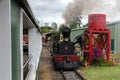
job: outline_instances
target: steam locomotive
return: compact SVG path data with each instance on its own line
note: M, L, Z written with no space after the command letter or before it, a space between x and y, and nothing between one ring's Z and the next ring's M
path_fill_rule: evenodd
M63 37L64 40L60 42L59 39L59 34L54 35L53 40L53 55L52 53L53 59L53 64L55 69L70 69L68 70L78 68L80 65L80 56L75 53L75 49L74 44L75 43L71 42L70 37L71 30L67 27L63 27L62 29L62 33Z

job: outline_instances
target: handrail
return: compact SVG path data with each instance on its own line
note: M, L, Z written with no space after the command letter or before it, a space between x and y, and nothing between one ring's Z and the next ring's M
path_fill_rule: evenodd
M23 69L24 69L28 63L29 63L32 58L32 57L31 55L25 63L24 62Z
M33 71L32 72L33 66L30 66L30 71L29 69L27 76L26 74L25 80L30 80L31 76L31 74Z

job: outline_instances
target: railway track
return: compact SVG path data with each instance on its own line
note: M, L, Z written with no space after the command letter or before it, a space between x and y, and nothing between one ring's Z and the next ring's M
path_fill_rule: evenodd
M64 71L62 70L56 73L58 74L56 75L57 79L55 80L85 80L83 76L76 70L72 71Z

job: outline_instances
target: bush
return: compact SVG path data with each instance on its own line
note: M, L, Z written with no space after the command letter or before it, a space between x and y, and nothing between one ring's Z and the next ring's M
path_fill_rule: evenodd
M91 65L98 66L113 66L113 62L112 61L108 61L101 58L95 58L97 59L93 59Z

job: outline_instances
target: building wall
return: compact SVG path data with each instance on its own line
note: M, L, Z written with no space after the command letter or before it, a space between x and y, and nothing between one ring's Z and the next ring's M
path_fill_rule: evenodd
M33 57L32 58L29 64L30 68L30 70L26 78L26 80L35 80L36 76L36 71L37 71L40 58L42 46L42 35L38 32L36 28L32 27L34 28L29 28L28 34L29 34L28 38L29 37L28 41L29 39L29 55Z
M10 18L11 18L10 15L11 17L10 12L10 0L0 0L0 80L12 80L12 76L11 78L12 74L11 69L11 31Z
M115 39L115 24L111 25L108 25L107 28L108 29L111 31L111 39Z
M111 33L110 38L111 36L111 41L110 39L111 43L111 52L116 52L116 44L114 43L116 43L115 39L116 41L115 36L116 38L115 29L115 24L111 24L113 25L107 25L107 29L109 29Z
M120 23L119 23L117 24L116 25L116 29L117 27L116 32L116 44L117 42L116 47L116 53L120 53Z
M75 37L81 34L83 34L84 30L88 28L81 28L83 29L78 29L72 30L70 35L71 39L71 41L73 41Z
M0 32L0 80L23 80L23 40L23 12L21 12L22 9L20 5L19 6L19 1L15 0L0 0ZM30 76L28 76L29 79L27 80L35 80L36 74L37 69L40 56L42 47L42 37L39 31L38 32L35 26L30 19L29 18L28 22L31 22L34 26L32 26L33 29L31 30L35 30L35 32L31 32L29 36L31 41L33 39L32 35L34 36L34 40L32 44L35 46L30 48L35 54L31 54L35 56L32 59L34 62L31 61L30 68L32 63L33 64L34 70L32 68L31 70L35 74L33 74ZM32 76L34 76L34 78L29 78Z
M119 43L120 39L120 29L119 25L120 27L120 22L117 23L108 25L107 24L107 28L111 31L111 51L115 53L120 53L120 41Z

